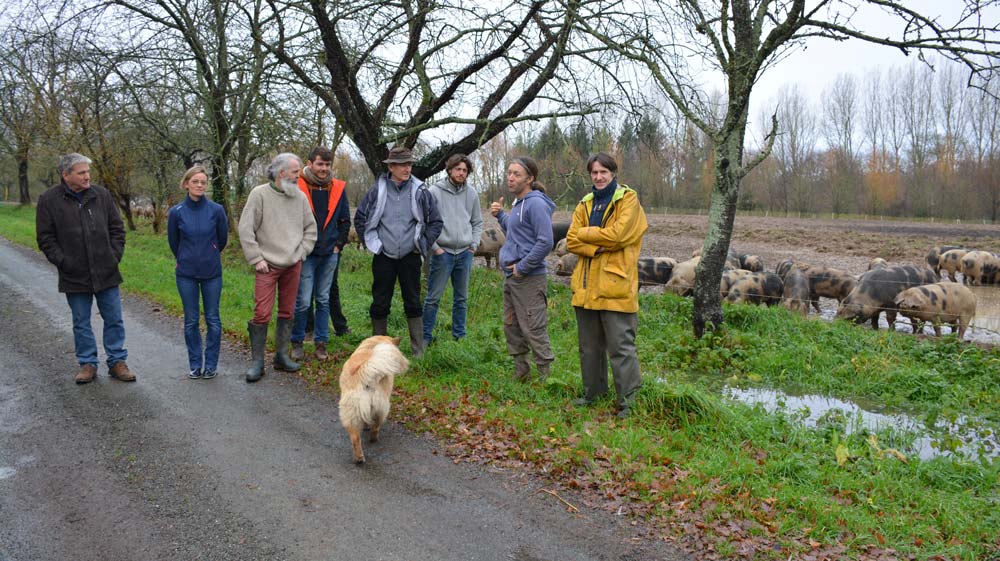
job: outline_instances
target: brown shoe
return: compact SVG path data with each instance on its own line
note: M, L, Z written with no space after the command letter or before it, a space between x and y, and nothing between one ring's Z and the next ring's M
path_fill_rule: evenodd
M109 370L109 374L111 377L124 382L132 382L136 380L135 374L132 374L125 361L121 361L114 364Z
M92 382L96 378L97 368L94 364L83 364L75 377L76 384L84 384Z
M329 356L326 349L326 343L319 342L315 344L315 356L318 360L323 361L328 360Z

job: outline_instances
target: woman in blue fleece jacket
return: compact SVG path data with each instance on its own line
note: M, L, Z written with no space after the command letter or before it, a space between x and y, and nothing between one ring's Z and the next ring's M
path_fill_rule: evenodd
M180 186L189 193L184 201L170 209L168 219L168 241L176 260L176 282L184 310L184 331L189 363L189 379L209 379L216 377L221 341L222 329L219 308L222 286L221 252L228 242L228 219L222 206L206 198L205 193L208 183L208 174L204 167L197 165L186 171ZM207 329L203 356L200 328L199 293L204 309L205 321Z

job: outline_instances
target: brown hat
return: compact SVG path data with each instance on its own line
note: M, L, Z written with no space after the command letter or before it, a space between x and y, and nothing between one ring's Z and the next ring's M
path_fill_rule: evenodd
M410 163L418 161L413 156L411 150L402 146L395 146L389 150L387 159L383 160L383 163Z

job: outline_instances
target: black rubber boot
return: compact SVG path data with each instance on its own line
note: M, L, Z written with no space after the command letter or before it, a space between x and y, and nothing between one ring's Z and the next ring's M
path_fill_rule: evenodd
M407 318L407 322L411 349L411 353L414 358L418 358L422 357L424 351L423 330L423 324L422 317L417 317L413 318Z
M264 361L264 357L266 348L267 328L267 324L256 324L251 321L247 323L252 352L252 362L251 366L246 372L246 380L249 384L257 381L265 374Z
M277 321L275 344L274 369L288 372L295 372L300 369L300 365L296 362L292 361L288 354L289 345L292 327L292 320L279 318Z
M387 318L379 319L372 318L372 336L387 335Z

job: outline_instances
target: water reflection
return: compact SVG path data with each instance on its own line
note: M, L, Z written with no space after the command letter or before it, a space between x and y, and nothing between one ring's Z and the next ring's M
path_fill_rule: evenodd
M885 447L895 447L907 454L926 459L943 455L960 455L972 458L980 457L989 458L1000 458L1000 438L991 430L977 425L975 420L962 416L951 422L942 420L930 428L923 422L903 414L888 414L868 411L851 402L818 395L806 395L796 396L769 389L747 389L727 387L722 391L724 396L749 405L759 405L769 412L782 412L792 415L806 426L821 427L833 424L844 428L847 434L863 431L877 433L886 438L881 444Z

